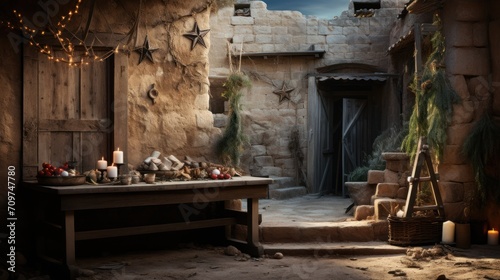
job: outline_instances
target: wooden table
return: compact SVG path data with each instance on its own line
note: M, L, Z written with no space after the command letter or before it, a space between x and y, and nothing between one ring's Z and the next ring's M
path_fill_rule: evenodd
M75 241L84 240L155 233L173 231L243 224L247 226L247 242L232 239L226 236L231 243L253 256L259 256L263 255L263 249L259 241L259 226L258 198L267 198L268 186L273 179L244 176L226 180L166 181L153 184L144 183L129 185L88 185L66 186L46 186L40 185L35 182L25 182L28 191L34 194L38 222L45 223L44 227L51 227L58 228L63 231L65 256L59 259L63 264L70 265L75 264ZM75 231L75 211L129 207L177 204L179 205L193 203L201 201L226 201L235 199L247 199L247 212L226 209L220 218L190 221L188 215L184 216L184 222L104 229L81 231ZM62 225L52 225L43 213L49 202L53 208L56 200L56 208L63 216ZM43 258L45 253L39 250L38 255Z

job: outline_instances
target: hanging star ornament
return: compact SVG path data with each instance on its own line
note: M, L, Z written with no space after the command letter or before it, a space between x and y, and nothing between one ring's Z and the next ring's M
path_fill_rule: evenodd
M154 59L153 58L152 53L157 50L157 48L155 49L150 48L149 39L148 41L148 36L146 35L144 42L142 46L135 49L135 51L139 53L140 55L138 65L145 59L143 58L147 58L153 63L154 63Z
M210 31L210 29L202 30L201 31L198 25L196 21L192 32L186 33L182 35L186 37L191 40L192 40L191 49L192 51L198 43L202 45L206 48L207 48L203 37Z
M279 101L280 105L285 99L291 100L290 93L296 88L288 88L285 82L283 82L281 89L274 90L273 93L278 95L279 97Z

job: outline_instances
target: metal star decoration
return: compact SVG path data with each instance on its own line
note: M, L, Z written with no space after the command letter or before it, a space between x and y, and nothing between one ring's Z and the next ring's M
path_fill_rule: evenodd
M186 33L182 35L186 37L191 40L192 40L191 49L192 51L198 43L202 45L206 48L207 48L206 44L205 44L203 36L204 37L210 30L211 29L201 30L200 29L198 25L196 21L192 32Z
M142 46L135 49L135 51L139 53L140 55L138 65L145 59L143 58L147 58L153 63L154 63L154 59L153 58L152 53L158 49L156 48L154 49L150 48L149 42L148 40L148 36L146 35L144 42Z
M291 100L290 93L296 88L287 88L287 86L285 82L283 82L281 89L274 90L273 93L278 95L279 97L279 103L281 104L284 99L288 99L289 101Z

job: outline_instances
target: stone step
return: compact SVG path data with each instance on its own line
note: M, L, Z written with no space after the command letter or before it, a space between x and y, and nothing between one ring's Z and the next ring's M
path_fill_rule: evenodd
M265 254L272 257L275 253L279 252L285 256L303 256L324 257L342 255L350 255L354 256L359 255L379 255L402 254L406 253L407 248L390 245L386 242L382 241L372 241L370 242L350 242L328 243L263 243L264 253Z
M270 189L269 192L269 198L271 199L275 199L280 200L303 196L307 194L307 189L303 186L296 186L294 187L289 187L274 189Z
M301 222L294 225L294 223L270 225L260 225L260 238L262 243L297 243L318 242L322 243L343 242L368 242L376 240L385 241L388 239L388 224L386 219L379 221L357 221L335 222Z
M292 187L296 185L295 179L292 177L280 177L270 176L271 179L273 179L273 183L269 185L269 190L273 190L283 188Z

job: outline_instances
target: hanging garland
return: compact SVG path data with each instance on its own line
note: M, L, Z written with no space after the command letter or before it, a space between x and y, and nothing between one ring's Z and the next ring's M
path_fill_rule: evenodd
M447 130L453 111L453 104L459 102L459 97L451 86L446 76L444 61L445 55L445 42L444 37L441 32L441 21L437 15L433 24L439 27L431 39L433 50L425 63L421 78L415 76L411 86L415 96L415 103L409 123L409 132L403 141L402 145L402 149L413 157L415 156L418 139L423 136L427 137L427 141L429 145L434 151L434 162L438 163L442 158L447 136Z
M228 99L230 110L228 124L221 139L217 142L217 152L224 164L229 166L238 167L243 148L246 138L243 132L242 127L241 106L240 102L242 95L242 90L251 86L251 82L247 76L240 72L233 72L227 79L223 86L225 90L222 94L222 96Z

